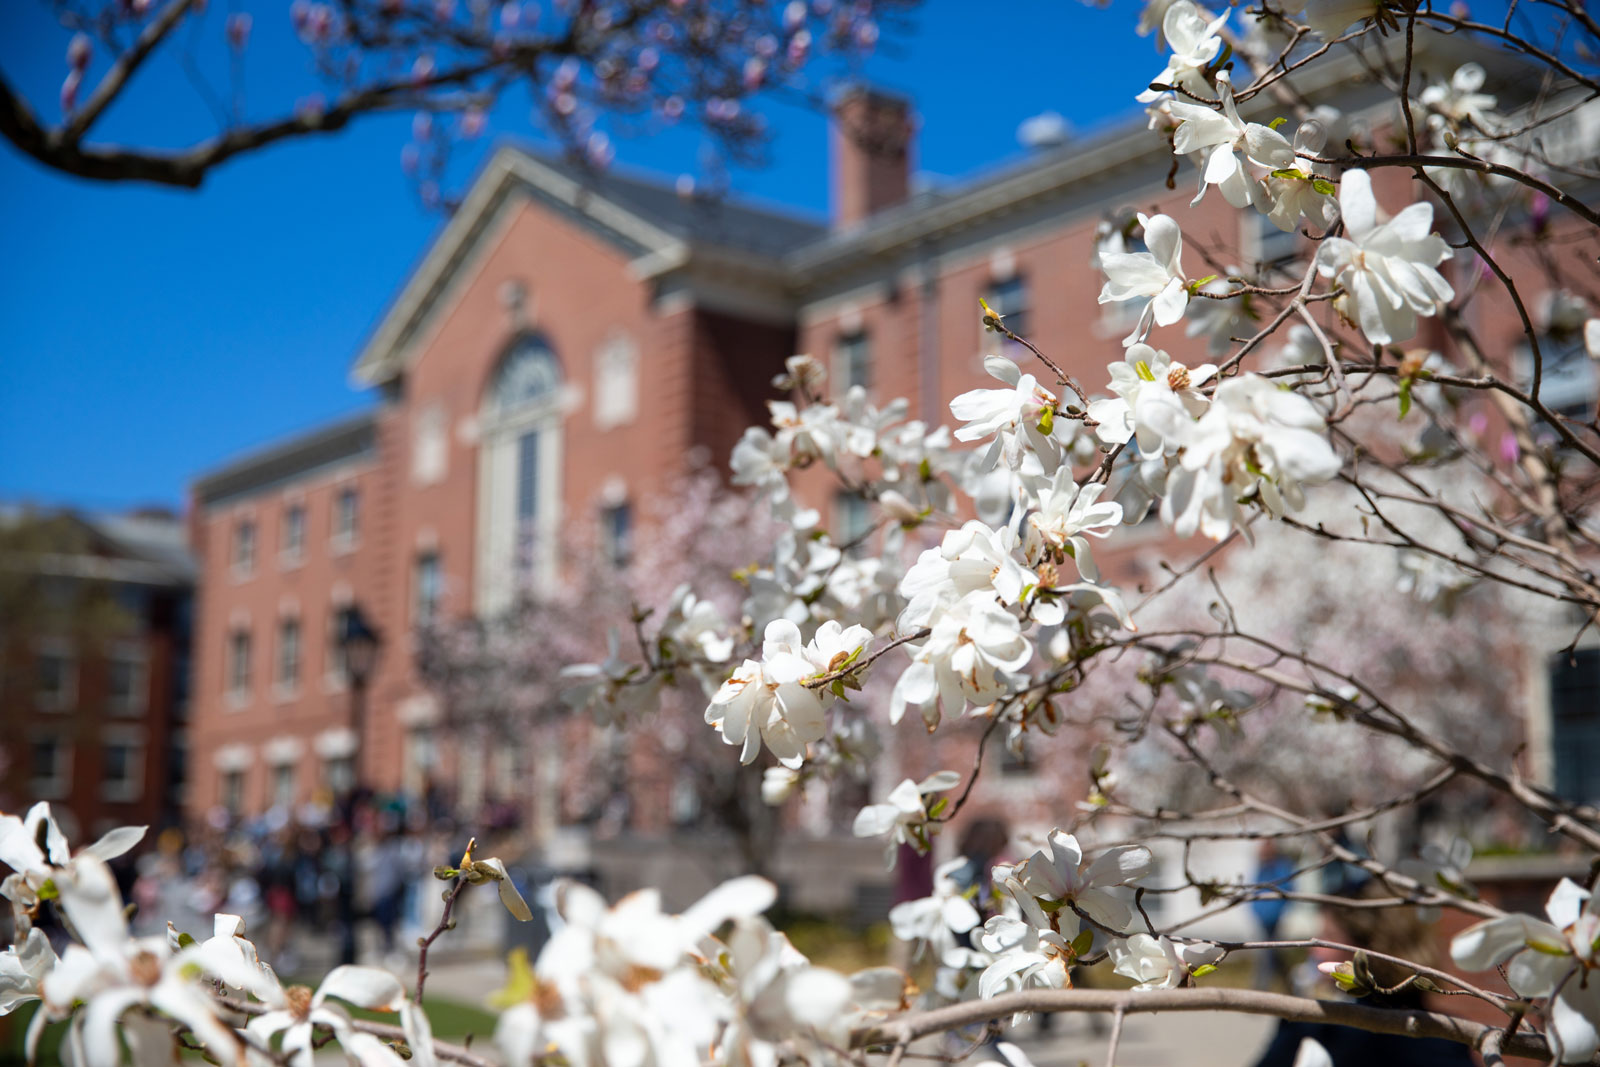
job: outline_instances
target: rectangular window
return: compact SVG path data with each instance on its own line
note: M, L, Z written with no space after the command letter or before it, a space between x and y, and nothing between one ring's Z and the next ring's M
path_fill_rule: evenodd
M305 506L297 503L289 506L284 513L282 532L282 544L281 553L285 563L298 563L303 557L305 537Z
M631 507L626 501L603 508L601 516L603 547L608 562L615 567L623 567L632 559L632 526Z
M35 659L35 692L37 706L43 710L64 710L75 703L77 687L77 665L75 657L64 650L52 648L39 651Z
M836 542L839 547L855 555L864 554L872 525L872 516L869 502L859 494L848 491L840 491L835 498L835 514L834 523Z
M251 636L248 630L236 630L229 636L228 676L228 693L236 700L248 699L251 683Z
M1020 275L1014 275L1007 279L993 283L985 296L985 300L993 311L1002 316L1003 325L1018 336L1028 337L1030 327L1027 288L1025 279Z
M837 391L841 395L854 386L870 389L872 382L871 353L869 338L864 331L857 332L838 338L835 346L832 370Z
M517 509L516 514L519 524L531 524L538 516L538 490L539 434L535 431L522 434L517 443Z
M284 618L279 623L276 672L276 683L281 690L292 693L299 685L301 651L301 627L298 618Z
M127 650L112 653L108 660L107 672L107 708L112 714L131 715L141 714L146 706L146 674L144 658L135 651Z
M359 498L357 490L351 486L339 491L336 499L334 519L334 540L339 547L346 548L353 546L358 535L359 519Z
M71 784L71 746L61 737L52 733L34 736L29 746L30 760L30 793L33 800L60 800L68 794Z
M439 556L436 552L428 551L417 556L415 567L415 586L414 625L420 629L430 626L436 621L441 591L441 577Z
M102 751L102 795L106 800L116 802L129 802L139 799L143 786L144 745L137 738L109 736L105 741Z
M1600 648L1577 649L1571 657L1559 654L1552 660L1550 674L1552 742L1556 793L1569 800L1581 803L1600 801Z
M348 676L343 639L348 630L352 609L348 607L336 609L330 617L330 626L327 665L327 675L334 682L341 685L347 682Z
M220 793L219 800L222 807L236 818L242 811L244 790L244 772L239 770L224 772L220 780Z
M256 548L256 529L254 521L246 519L238 522L234 530L232 565L237 575L242 577L250 575L254 571Z
M272 773L272 806L286 810L293 806L295 795L295 765L291 763L282 763L274 767Z
M1252 225L1252 218L1255 228L1255 257L1263 268L1291 269L1301 255L1300 235L1297 230L1282 231L1265 215L1253 213L1251 218L1244 219L1244 226Z
M324 760L323 771L324 785L336 795L349 791L354 785L354 766L352 757L347 756Z
M535 540L539 515L538 510L540 444L538 431L523 434L517 441L515 561L516 574L525 577L531 573L535 562Z

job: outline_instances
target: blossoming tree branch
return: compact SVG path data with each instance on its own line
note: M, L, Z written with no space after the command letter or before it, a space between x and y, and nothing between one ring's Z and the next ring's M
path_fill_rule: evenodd
M449 197L440 187L453 142L479 137L500 99L520 89L533 99L532 125L596 167L610 163L613 131L640 132L693 121L734 158L759 159L769 131L753 97L767 91L815 104L827 94L830 78L873 50L883 31L901 28L909 0L882 0L868 5L820 0L767 3L749 0L559 0L547 5L519 0L297 0L279 5L280 16L306 50L306 90L296 97L273 99L246 94L247 73L259 64L279 62L253 48L254 18L246 10L213 11L208 0L45 0L65 32L58 100L35 99L0 70L0 134L46 167L84 178L197 187L215 166L279 142L339 131L368 114L414 111L413 136L400 157L426 202ZM98 136L105 115L131 92L142 72L159 63L181 71L213 118L215 128L186 130L184 147L105 140ZM279 71L274 84L296 85L296 71Z
M797 355L777 384L789 393L735 448L732 477L768 507L778 530L764 559L740 572L745 599L732 610L688 587L631 620L635 639L563 672L566 705L602 724L649 723L666 686L700 685L706 725L747 765L764 762L762 796L773 805L874 757L877 732L974 738L961 767L925 766L857 814L855 833L926 852L967 806L1002 746L1032 744L1080 771L1080 798L1022 860L993 867L986 894L957 880L960 857L937 868L931 897L899 904L887 917L935 971L926 989L887 966L846 975L813 964L764 918L776 889L760 877L735 878L676 915L650 890L611 904L580 884L557 887L558 932L533 962L515 956L492 1053L434 1041L422 1002L426 954L413 985L371 968L339 967L313 987L283 986L234 916L217 915L214 929L135 939L106 861L137 843L138 828L74 849L44 806L0 819L0 851L18 939L0 957L0 1013L38 999L28 1041L58 1024L79 1064L164 1063L197 1046L218 1062L310 1064L311 1049L335 1042L353 1062L662 1067L898 1063L915 1041L952 1030L981 1039L1032 1012L1128 1014L1230 1010L1464 1043L1494 1064L1513 1054L1566 1064L1600 1062L1600 909L1591 886L1561 880L1541 916L1504 912L1468 884L1469 851L1457 841L1398 855L1356 840L1371 826L1459 787L1522 814L1582 855L1600 858L1600 811L1533 784L1518 753L1459 699L1442 711L1429 700L1421 663L1397 670L1320 632L1274 625L1269 594L1234 602L1218 574L1241 561L1289 562L1272 596L1293 600L1334 566L1436 613L1439 635L1464 633L1449 610L1470 601L1480 632L1505 624L1547 652L1576 649L1600 613L1595 506L1600 437L1593 406L1553 405L1542 392L1558 348L1600 359L1593 162L1561 153L1553 132L1596 97L1600 27L1581 3L1539 3L1526 23L1385 0L1302 0L1215 12L1178 0L1146 8L1166 63L1129 86L1196 194L1315 243L1305 263L1245 271L1161 212L1107 221L1093 250L1104 302L1127 310L1123 356L1086 381L987 306L974 308L995 344L984 365L996 383L950 399L954 430L908 419L905 400L876 407L859 388L831 400L818 361ZM1149 903L1199 887L1209 917L1262 900L1305 900L1353 914L1464 915L1448 947L1454 970L1359 937L1226 942L1197 936ZM1256 884L1158 872L1154 848L1227 838L1297 842L1303 873L1346 869L1362 876L1312 893L1290 878ZM1228 988L1212 976L1229 960L1296 946L1341 951L1322 999ZM1500 101L1474 62L1429 81L1418 73L1419 40L1441 32L1475 40L1536 70L1521 97ZM1331 51L1356 54L1387 101L1344 116L1297 87ZM438 872L449 902L494 884L513 915L529 915L499 860L467 849ZM823 477L873 504L869 535L836 539L809 502ZM1118 553L1163 552L1190 552L1140 596L1113 581ZM1178 329L1208 340L1213 361L1189 366L1163 348ZM1125 985L1075 989L1073 971L1106 960ZM1440 993L1454 1011L1392 1006L1405 990ZM1486 329L1496 307L1521 330L1516 352ZM347 1006L394 1013L396 1025L355 1018ZM1129 531L1154 516L1166 540ZM1188 782L1177 804L1155 778ZM1331 1062L1309 1042L1302 1063Z

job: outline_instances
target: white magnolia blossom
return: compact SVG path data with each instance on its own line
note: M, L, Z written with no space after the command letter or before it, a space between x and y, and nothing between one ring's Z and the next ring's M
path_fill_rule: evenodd
M950 404L951 413L966 424L955 431L956 440L975 441L993 437L994 443L986 454L985 464L993 466L1003 455L1011 468L1019 467L1025 447L1031 448L1034 454L1051 463L1058 462L1063 447L1070 446L1076 422L1058 417L1059 401L1054 393L1040 385L1031 373L1024 373L1016 363L1006 357L991 355L984 358L984 368L989 375L1005 384L1006 388L972 390L955 397Z
M1381 224L1368 173L1358 170L1346 173L1340 182L1339 201L1347 237L1328 238L1318 251L1318 272L1337 281L1346 291L1342 310L1356 322L1371 342L1385 344L1406 340L1416 334L1418 316L1432 316L1455 295L1453 287L1435 268L1454 254L1443 238L1432 232L1433 205L1419 200Z
M1083 578L1092 583L1100 578L1091 553L1088 537L1105 538L1122 522L1122 507L1115 502L1098 500L1106 488L1103 483L1075 484L1070 467L1062 466L1048 485L1040 490L1037 509L1027 517L1026 550L1030 560L1059 563L1071 557ZM1035 610L1034 618L1047 624L1059 622L1063 616L1059 605L1052 602L1046 615ZM1063 584L1057 581L1046 583L1041 575L1040 583L1053 586Z
M1223 42L1218 32L1227 20L1227 12L1210 20L1191 0L1176 0L1166 10L1162 18L1162 35L1172 52L1166 67L1151 81L1151 85L1175 86L1197 96L1209 97L1215 95L1204 71L1222 52ZM1161 95L1161 90L1147 88L1136 97L1141 102L1151 102Z
M1186 280L1182 267L1182 233L1176 222L1166 215L1148 217L1141 213L1138 218L1144 232L1147 251L1128 253L1102 253L1101 268L1107 279L1098 298L1098 303L1120 302L1140 298L1147 299L1132 333L1122 342L1126 347L1142 341L1153 325L1170 326L1182 318L1189 299Z
M1417 101L1426 112L1425 119L1427 126L1434 131L1452 130L1459 131L1464 124L1470 123L1483 133L1493 133L1500 123L1494 112L1498 102L1494 95L1481 92L1486 80L1486 71L1478 63L1466 63L1456 69L1448 83L1438 83L1427 86L1418 94Z
M1311 329L1307 326L1298 324L1289 328L1283 344L1277 350L1277 362L1285 366L1306 366L1325 362L1327 357L1326 350Z
M892 869L896 863L898 848L901 844L911 844L923 852L927 846L926 829L930 816L924 797L952 788L961 781L959 773L941 770L919 783L906 778L890 792L886 802L866 806L856 815L852 831L856 837L888 837L885 855L887 865Z
M1201 966L1215 964L1222 956L1223 950L1218 946L1201 942L1175 942L1165 936L1157 937L1138 932L1125 939L1113 939L1108 948L1115 972L1137 981L1137 990L1170 989L1183 986L1195 970Z
M1600 1018L1600 976L1593 971L1600 962L1600 914L1591 891L1563 878L1546 902L1547 923L1522 914L1508 914L1480 922L1456 935L1451 944L1452 960L1466 972L1484 971L1504 965L1507 984L1520 996L1538 998L1553 997L1547 1033L1558 1061L1565 1064L1587 1063L1600 1051L1600 1034L1595 1027Z
M1111 889L1129 885L1150 874L1154 863L1151 851L1143 846L1121 846L1106 850L1091 861L1087 860L1075 836L1057 829L1051 833L1046 845L1014 868L1015 881L1030 895L1041 901L1068 905L1083 912L1103 927L1124 930L1132 920L1132 910Z
M1583 335L1586 352L1589 358L1600 361L1600 318L1590 318L1585 321L1583 328Z
M44 932L36 927L30 929L0 955L0 1016L5 1016L22 1004L41 998L40 983L57 963L57 956Z
M1395 559L1399 575L1395 588L1427 604L1438 605L1448 612L1461 592L1471 587L1478 579L1476 575L1435 554L1414 549L1402 549L1397 551Z
M269 1009L250 1020L245 1029L265 1045L279 1040L291 1067L309 1067L313 1064L315 1028L321 1025L330 1029L348 1053L361 1054L363 1067L403 1067L404 1060L370 1036L356 1033L351 1015L337 1000L371 1011L398 1012L406 1003L405 993L396 977L376 968L342 965L331 970L314 991L304 986L281 987L275 978L258 982L251 990ZM413 1021L411 1027L414 1032L419 1024Z
M901 940L917 943L917 959L925 947L931 949L936 959L945 967L966 967L974 954L960 938L977 927L982 921L965 888L953 876L969 864L965 858L957 857L937 867L933 876L933 893L928 897L902 902L890 910L888 917L895 936Z
M669 604L667 618L663 626L664 634L681 647L692 650L709 663L720 664L730 659L733 651L734 639L720 609L714 604L695 595L686 582L675 589Z
M1005 914L992 916L985 924L978 941L993 958L979 976L978 990L980 997L989 998L1005 993L1031 988L1065 988L1070 985L1070 968L1077 958L1068 935L1050 927L1042 914L1025 919ZM1070 920L1071 931L1076 932L1076 917L1069 914L1063 922Z
M1172 143L1177 154L1199 153L1203 159L1198 193L1191 204L1199 204L1209 186L1216 185L1230 205L1240 209L1252 206L1266 213L1271 206L1261 181L1273 171L1291 166L1295 159L1294 149L1285 137L1268 126L1243 121L1235 106L1231 84L1225 71L1218 71L1217 80L1221 109L1182 100L1173 100L1168 111L1179 123Z
M58 872L69 870L76 860L88 857L106 861L124 854L142 840L147 827L116 827L96 841L74 853L53 815L48 801L33 804L23 817L0 814L0 862L13 871L0 882L0 894L11 901L14 922L19 936L25 934L32 924L32 911L39 903L39 889Z
M988 595L1007 605L1021 605L1025 587L1032 579L1015 556L1019 538L1008 528L995 530L978 520L970 520L957 530L946 532L939 546L923 551L901 580L899 592L908 602L898 621L901 629L907 631L930 624L945 610L968 595Z
M1311 29L1326 39L1337 37L1354 24L1371 18L1376 15L1381 5L1381 0L1299 0L1282 6L1286 12L1297 13L1303 8L1304 21Z
M1248 374L1219 384L1208 411L1199 419L1168 484L1168 494L1162 505L1162 519L1183 537L1198 531L1217 541L1242 524L1241 500L1253 492L1270 514L1278 516L1304 507L1304 487L1330 481L1342 464L1324 436L1325 422L1313 405L1298 394L1278 388L1265 378Z
M1325 146L1327 135L1325 126L1320 121L1310 120L1299 124L1292 143L1294 157L1263 180L1269 206L1266 212L1268 219L1282 232L1295 232L1303 219L1324 231L1332 225L1338 215L1330 169L1327 164L1314 163L1304 156L1319 156Z
M1177 453L1192 433L1194 421L1207 410L1210 401L1198 390L1215 376L1217 367L1210 363L1191 368L1171 359L1166 352L1141 343L1129 346L1122 362L1108 365L1114 397L1092 401L1088 415L1097 422L1096 433L1106 444L1124 444L1133 438L1144 456Z
M819 693L804 682L818 672L807 656L799 628L791 621L779 618L766 626L761 660L745 660L712 698L705 715L706 722L716 728L727 744L741 746L741 763L754 762L763 741L785 766L797 767L804 761L807 744L821 739L825 731L824 707Z
M69 868L57 869L53 878L59 904L81 943L70 944L57 962L39 981L38 991L45 1007L36 1014L27 1036L30 1058L44 1021L72 1018L67 1041L85 1067L119 1067L122 1058L121 1043L164 1043L170 1055L171 1038L164 1028L123 1027L124 1014L137 1007L148 1007L186 1026L203 1046L225 1064L243 1065L247 1047L234 1030L219 1018L219 1008L200 981L209 972L234 985L255 981L260 972L247 973L224 953L211 957L198 945L175 952L165 936L132 938L121 897L109 867L98 857L79 854ZM148 1047L142 1051L153 1058L161 1050Z
M614 725L624 720L630 714L641 709L654 696L655 686L639 681L644 668L622 657L619 634L613 629L608 634L608 656L600 664L574 664L563 667L557 676L562 685L561 701L572 709L590 712L600 726Z
M980 591L963 597L935 616L930 625L931 633L918 645L908 645L914 657L897 682L891 694L890 721L898 724L909 704L919 707L930 729L939 725L942 710L955 716L963 713L968 702L982 708L1010 692L1013 673L1022 669L1033 656L1033 648L1017 618Z

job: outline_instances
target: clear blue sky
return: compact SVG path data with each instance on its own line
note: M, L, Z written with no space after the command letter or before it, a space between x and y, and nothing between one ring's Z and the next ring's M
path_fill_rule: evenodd
M0 232L5 258L0 287L0 499L112 508L148 503L180 504L190 479L229 457L366 405L346 379L352 357L442 221L420 207L397 161L411 129L409 115L369 119L338 135L293 142L234 159L196 192L93 183L56 175L0 142ZM1136 110L1131 98L1163 65L1150 41L1131 36L1139 3L1099 10L1070 0L1018 0L980 6L965 0L928 0L912 33L887 42L866 68L868 78L914 95L920 112L919 167L934 176L961 177L1020 154L1014 133L1020 120L1050 108L1063 113L1081 133ZM827 199L825 127L819 115L768 108L778 132L770 167L732 173L733 190L822 214ZM216 127L176 63L153 61L149 80L105 117L102 136L174 144ZM0 1L0 69L54 113L67 42L39 0ZM234 4L254 13L255 31L244 76L247 110L314 90L304 53L290 35L284 0ZM617 162L673 174L696 171L699 141L684 135L618 142ZM220 38L227 0L214 0L193 50L202 69L226 86ZM468 172L497 136L528 134L506 107L494 117L489 138L463 148L459 164Z

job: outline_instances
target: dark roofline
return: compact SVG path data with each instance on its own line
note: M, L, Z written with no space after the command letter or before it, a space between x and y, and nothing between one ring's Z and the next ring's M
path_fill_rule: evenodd
M201 476L192 485L193 496L201 505L213 505L229 499L273 488L328 466L376 452L377 409L370 409L356 416L306 432L250 453L235 461Z

